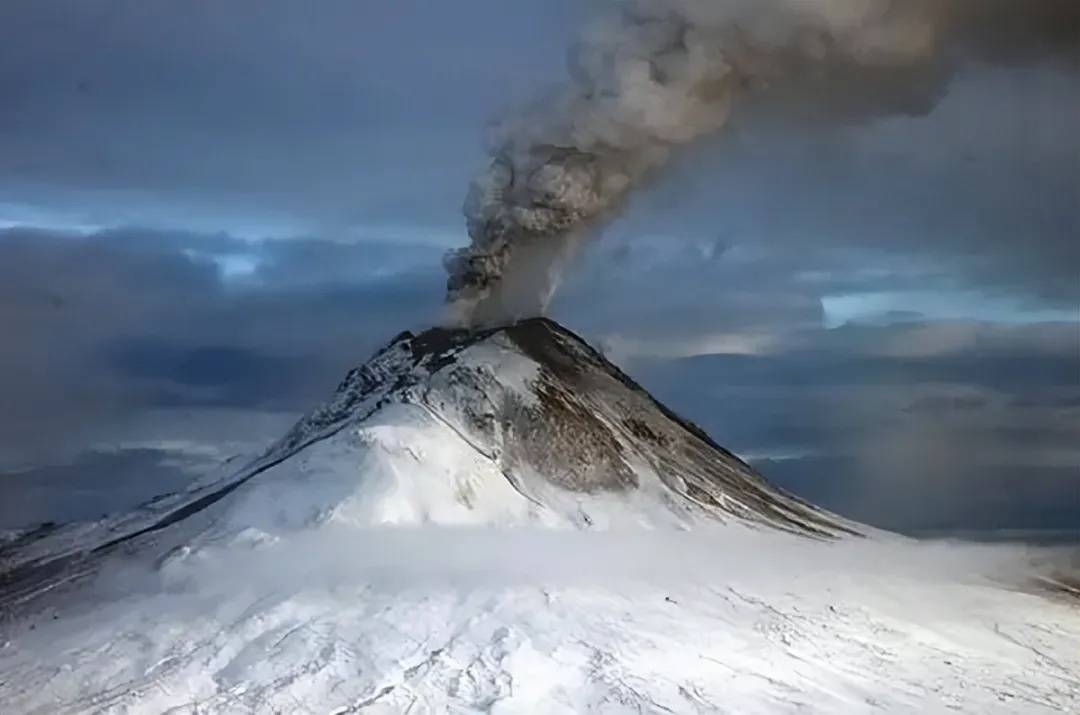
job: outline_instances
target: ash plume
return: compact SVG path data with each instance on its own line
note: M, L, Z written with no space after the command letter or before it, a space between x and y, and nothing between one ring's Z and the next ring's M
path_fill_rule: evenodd
M495 323L542 313L556 287L561 266L579 244L619 209L626 196L679 147L723 128L738 95L779 97L779 102L763 102L771 110L800 112L792 106L814 104L831 118L929 111L945 88L953 60L944 50L950 47L984 61L1041 49L1076 48L1078 4L1069 0L630 0L616 3L615 12L588 30L571 56L571 82L562 96L539 103L497 128L491 140L491 163L472 183L463 208L471 244L446 255L447 296L452 322L466 326Z

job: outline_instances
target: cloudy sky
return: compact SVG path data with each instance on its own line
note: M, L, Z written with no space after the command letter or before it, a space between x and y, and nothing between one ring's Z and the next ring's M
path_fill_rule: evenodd
M470 177L483 165L485 126L564 81L568 47L595 7L577 0L430 2L142 2L111 0L48 3L15 0L0 7L0 530L48 519L95 517L176 487L232 454L256 451L331 390L344 372L402 329L426 327L441 317L443 252L466 242L460 208ZM767 96L740 105L727 131L679 153L571 268L551 314L594 341L649 388L784 486L855 517L901 529L1080 529L1080 66L1073 28L1024 18L1007 26L1031 31L1023 43L983 27L978 51L957 54L916 101L835 121Z

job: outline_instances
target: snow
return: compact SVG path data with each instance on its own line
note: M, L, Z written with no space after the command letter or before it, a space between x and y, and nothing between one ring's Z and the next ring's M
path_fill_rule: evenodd
M1054 552L1015 547L918 542L861 528L852 536L843 521L764 486L749 469L694 437L600 364L589 363L565 335L561 345L585 376L579 385L555 384L592 412L583 425L614 444L635 476L633 486L568 481L553 472L594 453L560 455L570 461L529 461L524 428L544 429L539 387L557 378L500 332L481 341L418 355L405 337L350 374L331 402L300 422L270 452L242 468L229 467L200 482L191 492L152 503L133 515L62 528L4 551L0 566L33 567L72 555L74 565L9 598L0 587L0 606L12 608L0 622L0 712L20 713L102 712L533 713L1058 713L1080 712L1080 600L1036 586L1057 558ZM584 443L555 429L552 449L572 449ZM689 491L691 482L709 487L715 505Z
M481 370L495 378L502 388L513 393L526 405L536 406L535 386L540 377L540 369L538 364L520 353L504 336L496 335L492 339L471 347L458 360L456 364L476 370Z
M285 540L219 544L153 571L124 573L125 583L138 585L120 598L102 582L87 601L48 613L12 631L0 655L0 700L9 712L480 712L513 713L559 712L912 712L1030 713L1076 712L1080 701L1080 614L1075 605L1009 587L1023 556L1012 549L870 541L830 544L735 527L709 533L647 532L588 533L532 529L438 528L359 529L338 525Z
M243 492L228 519L237 525L270 524L270 528L316 522L341 523L354 526L409 525L435 523L448 525L526 523L537 519L533 505L516 492L493 464L420 405L390 405L362 425L350 427L305 451L299 459L282 463L260 476L259 488ZM303 499L297 499L293 492L303 484Z

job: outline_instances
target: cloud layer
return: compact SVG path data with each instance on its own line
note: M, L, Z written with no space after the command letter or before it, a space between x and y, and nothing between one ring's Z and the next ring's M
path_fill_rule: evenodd
M7 347L0 358L0 387L6 403L0 450L27 458L61 452L63 443L78 444L105 419L124 419L132 410L155 407L240 407L280 411L303 411L329 391L343 372L404 327L433 322L438 298L437 251L406 246L342 245L308 239L254 244L226 237L127 230L77 236L11 228L0 232L0 321ZM335 271L351 268L347 280L334 281ZM287 264L288 279L279 278Z

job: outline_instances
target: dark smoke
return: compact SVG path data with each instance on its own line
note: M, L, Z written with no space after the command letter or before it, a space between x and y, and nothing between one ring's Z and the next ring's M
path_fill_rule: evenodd
M749 93L797 117L804 111L834 120L930 111L962 58L1001 62L1050 54L1076 59L1080 0L638 0L616 3L616 12L587 32L571 59L571 85L562 97L502 125L493 137L491 166L474 180L464 207L471 244L446 256L452 321L466 325L498 322L543 312L557 284L560 267L581 240L612 214L642 178L665 163L674 148L721 129L737 96Z

